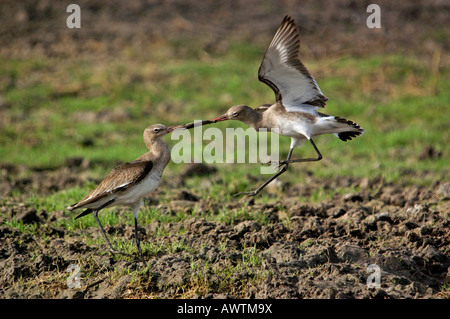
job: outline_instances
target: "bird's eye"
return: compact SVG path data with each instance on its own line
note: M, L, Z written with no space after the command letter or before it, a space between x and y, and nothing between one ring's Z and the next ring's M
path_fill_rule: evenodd
M159 132L159 128L154 128L154 132L156 133Z
M238 114L238 112L234 112L233 111L232 116L236 117Z

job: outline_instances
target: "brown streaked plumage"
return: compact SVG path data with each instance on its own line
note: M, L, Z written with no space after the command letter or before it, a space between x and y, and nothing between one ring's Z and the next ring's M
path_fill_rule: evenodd
M137 223L138 211L143 202L143 197L154 191L159 185L162 173L164 169L170 161L170 150L162 139L164 135L173 131L175 127L167 127L161 124L155 124L145 129L144 134L144 140L149 151L133 161L121 164L114 168L103 180L99 185L79 202L68 207L71 211L76 209L85 208L85 210L74 219L93 213L111 252L118 253L111 245L101 224L98 218L98 212L104 208L116 206L127 206L131 208L133 212L135 223L135 240L139 253L141 253L140 243L138 238Z
M300 38L297 26L291 17L286 16L279 27L264 55L258 71L258 79L269 86L275 92L275 104L264 104L254 109L244 105L233 106L224 114L210 121L216 122L227 120L240 120L256 130L263 128L282 135L291 137L291 144L287 159L279 164L280 170L266 182L252 192L244 192L235 195L245 194L253 196L257 194L272 181L286 171L290 163L301 162L320 161L322 157L312 138L324 134L334 134L344 142L362 134L364 130L357 123L341 118L317 112L318 107L325 107L327 99L320 89L316 81L301 61L299 57L300 43ZM294 148L299 146L306 140L310 141L317 154L317 158L290 159Z

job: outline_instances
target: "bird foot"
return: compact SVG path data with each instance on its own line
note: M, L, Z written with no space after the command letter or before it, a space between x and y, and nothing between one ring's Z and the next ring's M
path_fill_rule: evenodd
M244 195L248 197L249 196L255 196L260 192L254 191L250 191L252 192L243 192L237 193L232 196L237 197Z
M118 250L112 247L112 245L107 245L109 246L109 250L112 255L120 255L133 258L133 255L131 254L126 253ZM142 256L142 252L139 247L138 252L139 250L139 256Z
M289 164L285 161L269 161L265 163L261 163L261 165L266 166L274 166L278 168L279 169L283 166Z
M261 165L264 166L270 166L275 164L276 165L278 164L277 161L269 161L267 162L262 162Z
M129 254L121 251L119 251L113 248L108 249L110 250L111 254L116 255L120 255L130 257L131 257L133 256Z

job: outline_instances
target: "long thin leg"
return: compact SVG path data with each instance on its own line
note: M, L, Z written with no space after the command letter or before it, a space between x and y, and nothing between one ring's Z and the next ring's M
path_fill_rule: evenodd
M287 169L287 165L284 165L279 171L263 184L255 190L250 192L241 192L234 195L235 197L238 196L242 195L253 196L257 195L259 192L271 182L286 171Z
M106 203L99 208L95 211L94 212L94 216L104 238L108 245L111 252L116 254L120 254L128 256L130 256L130 255L116 250L116 249L113 248L110 242L107 237L106 233L98 217L98 212L102 209L106 207L114 201L114 199Z
M134 219L135 223L135 242L138 249L139 255L142 255L142 251L140 246L140 242L138 236L138 225L137 218L135 215Z
M318 158L310 158L300 159L290 160L289 157L284 161L280 163L280 165L292 163L301 162L320 161L323 157L322 155L316 146L312 139L308 140L310 141L314 148L318 156L316 157Z
M291 147L289 151L288 155L285 161L286 162L290 160L292 153L294 149L294 147ZM285 165L288 166L288 164Z
M257 195L260 191L276 178L278 177L286 171L290 163L303 162L319 161L323 158L322 155L311 138L309 140L313 146L317 154L317 158L310 158L300 159L290 160L294 147L291 147L287 157L285 161L280 162L279 166L280 164L281 169L273 176L263 184L255 190L250 192L243 192L235 194L234 196L238 196L242 195L253 196Z
M259 187L255 190L250 192L241 192L234 195L235 196L245 195L250 196L254 196L256 195L264 188L275 179L285 172L287 169L289 164L288 163L292 154L294 148L290 148L288 155L286 159L283 163L284 163L284 166L274 175Z
M122 252L121 252L113 248L110 242L107 237L106 233L99 220L98 215L99 210L98 210L94 212L94 216L97 222L97 223L101 230L101 232L103 236L109 247L111 253L115 254L119 254L127 256L132 256L126 253Z
M115 249L113 248L108 238L107 237L106 233L98 217L98 214L99 210L96 210L94 213L94 217L97 222L98 225L104 238L108 245L111 252L114 253L120 253Z
M138 215L140 206L144 203L143 202L141 199L140 201L136 203L131 207L134 218L135 228L135 241L138 251L139 256L143 257L142 256L142 250L141 250L139 237L138 230Z

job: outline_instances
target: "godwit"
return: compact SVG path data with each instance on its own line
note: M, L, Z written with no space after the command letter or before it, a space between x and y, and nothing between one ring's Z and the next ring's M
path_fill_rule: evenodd
M81 208L87 209L80 214L75 219L79 218L88 214L93 213L102 234L112 253L120 253L113 248L107 237L98 217L99 211L104 208L116 206L127 206L131 208L134 216L135 228L135 240L139 253L142 253L138 236L137 221L139 208L143 203L143 197L154 191L159 185L163 171L170 160L170 150L163 140L163 136L173 131L176 127L167 127L161 124L155 124L145 129L143 134L145 143L149 151L133 161L124 163L114 168L104 179L99 185L79 202L68 207L70 211Z
M272 181L286 171L290 163L299 162L319 161L323 158L312 138L324 134L333 134L343 141L349 140L362 134L364 131L357 123L338 117L317 112L318 107L325 107L327 99L324 95L313 77L301 61L299 57L300 39L297 26L291 17L286 16L274 36L266 52L259 68L258 75L259 80L268 85L275 92L276 102L272 104L265 104L253 109L245 105L232 106L225 114L210 121L240 120L256 130L263 128L282 135L291 137L291 144L287 158L279 163L280 170L268 180L254 191L238 193L253 196L257 194ZM317 158L290 159L294 148L300 146L305 140L309 140L317 154Z

